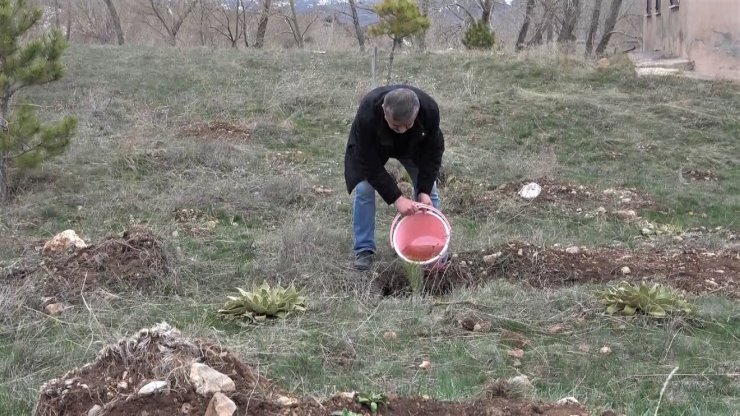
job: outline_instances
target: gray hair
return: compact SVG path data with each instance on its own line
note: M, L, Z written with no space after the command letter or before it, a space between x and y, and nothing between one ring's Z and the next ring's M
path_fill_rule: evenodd
M391 117L395 120L401 122L407 122L412 120L420 106L418 97L414 91L406 88L400 88L389 91L384 97L383 106L384 110L390 113Z

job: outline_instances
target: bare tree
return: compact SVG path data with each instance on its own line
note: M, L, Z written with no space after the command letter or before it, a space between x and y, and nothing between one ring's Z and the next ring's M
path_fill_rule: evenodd
M597 46L595 51L596 55L602 55L606 48L613 33L621 8L622 4L622 0L612 0L610 11L608 16L605 22L604 31L600 41Z
M426 50L426 40L428 28L424 29L414 36L416 40L417 45L420 50ZM420 11L421 15L425 17L429 17L430 7L431 0L417 0L417 5Z
M246 8L244 4L244 0L238 0L238 6L241 6L241 15L242 31L245 47L249 47L248 35L247 28L247 13Z
M357 10L356 0L348 0L350 7L351 15L355 31L356 36L358 41L361 53L365 53L365 36L360 25L359 18Z
M302 31L295 6L295 0L288 0L289 10L289 14L282 14L283 17L288 26L296 44L299 48L303 48L305 44L305 35L312 25L319 18L318 14L314 14L304 29Z
M153 14L159 22L165 31L168 41L171 46L176 46L178 33L183 23L191 13L199 0L148 0L149 5ZM158 28L151 26L161 34L165 35Z
M528 30L531 22L535 4L535 0L527 0L524 21L519 32L516 44L516 49L517 51L521 50L524 46L526 39Z
M200 0L205 4L213 23L209 28L228 39L232 48L237 48L239 41L243 35L241 22L242 18L241 8L242 2L237 2L233 4L229 2L224 2L217 0L213 3L212 1Z
M599 23L602 0L594 0L594 7L591 18L589 29L586 40L585 48L585 55L590 56L593 51L593 44L598 28Z
M576 38L574 31L578 23L581 11L580 0L565 0L562 25L558 37L558 43L563 44L566 50L572 51Z
M113 0L104 0L110 15L113 26L116 33L118 45L124 45L124 33L122 29L120 19L118 15L117 11L112 1Z
M91 40L103 43L113 43L116 36L113 22L109 17L109 13L106 9L103 3L95 0L79 0L74 3L73 9L71 7L70 13L73 17L76 29L75 33L82 37L83 41L87 41Z
M272 0L263 0L261 14L259 20L256 36L255 43L255 47L259 48L263 47L264 43L264 39L266 32L271 8Z

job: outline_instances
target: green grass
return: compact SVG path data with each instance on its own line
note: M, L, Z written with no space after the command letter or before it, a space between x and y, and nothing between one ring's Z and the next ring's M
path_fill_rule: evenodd
M141 222L162 238L176 278L167 293L122 293L118 299L87 298L57 320L12 302L9 290L0 292L3 320L0 338L0 415L30 414L40 384L90 360L104 344L165 319L191 336L208 336L229 347L269 377L299 394L324 396L349 390L428 395L442 399L478 398L489 381L526 373L535 385L532 397L550 401L573 395L594 411L610 408L629 415L653 414L666 374L679 365L662 402L661 415L737 414L739 393L737 345L740 331L738 302L713 296L700 297L698 319L689 323L614 319L601 314L591 286L539 292L513 283L494 282L475 290L457 292L444 299L378 299L371 294L372 277L347 271L351 243L349 202L342 178L342 160L347 132L359 99L370 85L366 58L350 53L329 53L97 47L71 47L65 59L68 74L61 82L26 91L25 98L54 111L50 118L72 113L80 117L79 132L68 153L35 172L17 176L22 190L0 213L0 267L15 264L24 249L70 227L92 242ZM499 184L547 176L600 189L626 185L657 201L655 210L640 213L648 219L683 229L698 226L738 229L740 214L740 85L673 78L636 78L622 62L602 72L579 60L458 53L398 56L395 79L408 80L430 91L440 104L447 143L444 172L476 183ZM611 218L585 219L551 207L525 210L515 201L482 202L474 186L461 196L443 187L442 198L464 201L471 208L452 215L455 251L477 250L514 239L544 244L641 247L640 227ZM309 311L284 321L243 330L220 320L215 312L235 289L265 280L302 287L308 294ZM179 136L180 127L192 121L236 118L253 127L250 140L218 142ZM191 236L175 220L175 209L195 208L220 221L211 233ZM499 337L501 329L515 330L530 339L520 366L516 369ZM493 323L491 333L466 333L456 326L456 318L472 313ZM386 231L395 211L378 203L378 245L387 256ZM682 181L680 172L686 169L712 170L721 180L710 183ZM275 152L303 151L307 160L274 161ZM710 247L728 243L708 235L692 244ZM335 192L329 197L313 195L312 185L330 186ZM568 331L549 335L547 326L564 322ZM395 342L383 339L387 329L399 333ZM423 358L433 362L430 371L417 368ZM613 350L608 356L598 352L605 344ZM461 301L482 305L473 310Z

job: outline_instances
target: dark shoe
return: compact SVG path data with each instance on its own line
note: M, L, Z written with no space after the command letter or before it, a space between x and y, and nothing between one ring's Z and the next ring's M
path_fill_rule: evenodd
M356 254L353 263L353 268L357 270L365 271L370 269L373 263L374 259L374 253L371 251L363 251Z

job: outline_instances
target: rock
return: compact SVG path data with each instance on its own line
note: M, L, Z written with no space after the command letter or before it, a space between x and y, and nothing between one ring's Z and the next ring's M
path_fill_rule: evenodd
M515 392L524 394L531 391L534 387L529 379L526 375L518 375L507 380L508 385L512 388Z
M580 248L576 246L571 246L565 249L565 251L566 253L571 254L576 254L580 253Z
M623 266L620 270L623 275L629 275L631 273L631 269L627 266Z
M605 207L601 206L595 211L599 214L605 214L607 211Z
M596 67L600 69L608 68L610 65L610 63L609 59L604 57L604 58L599 59L596 63Z
M473 328L474 333L475 332L480 332L484 333L486 332L490 332L492 326L491 322L487 321L482 321L477 323L476 323Z
M579 351L584 352L589 352L590 350L590 345L586 343L580 343L578 347Z
M59 303L53 303L46 305L45 310L48 315L53 316L60 316L65 309L65 307L63 304Z
M684 241L684 239L680 236L674 236L673 239L673 241L679 243Z
M95 405L87 411L87 416L98 416L102 410L103 409L102 406L98 405Z
M173 238L177 238L179 236L179 232L177 230L173 230L171 234Z
M126 381L122 381L118 383L117 384L117 388L124 390L128 388L128 383Z
M519 359L523 358L524 354L524 352L522 349L518 348L512 350L509 350L507 353L508 356Z
M227 396L220 392L216 392L213 396L204 415L205 416L232 416L236 412L237 408L236 404Z
M213 231L216 227L218 225L218 221L214 220L210 220L206 222L206 229L209 231Z
M655 234L655 232L653 229L647 228L642 228L641 230L641 234L645 236L647 236Z
M285 396L279 396L277 400L276 401L279 405L283 407L287 407L292 406L298 403L298 399L292 398Z
M633 210L619 210L615 212L615 213L618 217L623 219L630 220L638 218L637 213Z
M138 392L138 395L144 396L169 390L169 383L166 381L153 381L143 386Z
M502 252L499 251L499 252L488 255L485 255L483 258L484 263L491 265L495 264L496 260L500 257L502 256Z
M536 183L532 182L525 185L519 190L518 195L523 198L527 200L532 200L541 194L542 187Z
M333 191L332 189L324 186L318 185L316 185L312 187L312 188L315 193L321 196L328 196L332 195Z
M422 369L430 369L431 367L431 362L426 360L424 360L418 367Z
M191 382L196 389L196 392L201 395L206 395L210 393L223 392L231 392L236 390L234 381L229 377L221 373L202 363L194 363L191 364L189 376Z
M563 324L554 324L547 327L546 330L549 334L555 334L562 331L565 328Z
M189 415L192 410L192 405L189 403L183 403L183 404L180 409L180 413L184 415Z
M560 399L555 403L559 405L575 404L579 404L578 400L571 396Z
M606 346L603 346L600 350L599 349L600 353L605 355L611 353L611 351L610 347Z
M66 230L54 236L54 237L43 245L42 252L46 254L51 253L60 253L65 251L70 248L81 249L89 246L78 236L74 230Z
M392 331L387 331L383 334L383 338L387 341L393 341L397 339L397 336L396 332Z
M341 392L336 395L338 397L339 397L350 400L354 400L356 395L356 392L352 391L354 392Z

